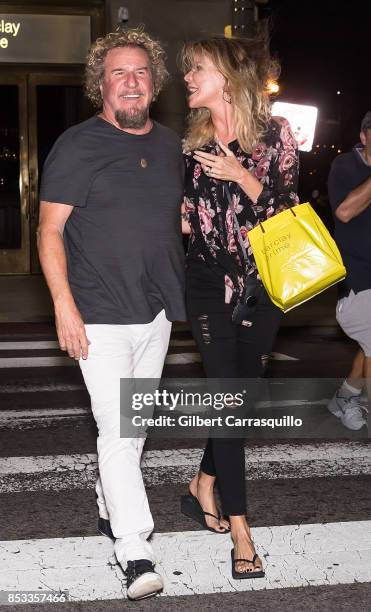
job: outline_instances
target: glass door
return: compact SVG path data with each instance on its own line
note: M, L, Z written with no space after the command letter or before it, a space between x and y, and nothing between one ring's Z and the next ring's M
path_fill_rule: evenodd
M31 272L40 272L35 238L39 212L39 189L43 165L48 154L57 138L68 128L84 120L93 114L94 110L84 95L81 76L76 74L46 73L34 74L29 76L29 144L30 201L31 259Z
M44 72L42 73L22 73L18 76L0 75L0 94L1 98L0 119L0 274L40 272L40 268L37 255L36 237L39 209L39 186L43 164L57 137L69 127L82 121L92 115L94 111L84 96L81 75L77 73Z
M30 208L28 162L27 79L26 75L0 75L0 97L1 101L0 110L0 273L25 273L30 272Z

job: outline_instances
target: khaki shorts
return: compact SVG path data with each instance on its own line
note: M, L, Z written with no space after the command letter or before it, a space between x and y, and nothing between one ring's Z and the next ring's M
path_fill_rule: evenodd
M336 311L336 319L346 335L357 342L364 352L366 357L371 357L371 288L355 294L352 289L348 296L340 299L337 304Z

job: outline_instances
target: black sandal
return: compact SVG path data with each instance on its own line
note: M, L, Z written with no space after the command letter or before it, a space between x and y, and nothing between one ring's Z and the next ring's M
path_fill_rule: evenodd
M234 549L231 550L232 568L232 575L233 579L245 579L262 578L265 576L265 572L262 569L258 571L253 570L240 572L235 570L235 564L238 562L246 562L252 564L254 568L255 561L258 557L257 553L255 553L252 560L245 559L241 558L235 559L234 556Z
M181 496L181 510L182 514L194 520L198 523L205 529L209 531L214 533L221 534L229 533L231 529L225 529L225 531L219 531L209 526L205 520L205 516L210 516L214 518L219 521L221 517L221 515L216 516L211 513L203 511L200 503L197 498L190 492L186 495Z

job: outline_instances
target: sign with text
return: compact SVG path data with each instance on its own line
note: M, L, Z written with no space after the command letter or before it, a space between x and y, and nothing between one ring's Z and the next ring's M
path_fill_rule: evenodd
M71 15L4 14L0 14L0 63L43 63L66 64L77 64L84 63L91 41L91 25L89 16Z

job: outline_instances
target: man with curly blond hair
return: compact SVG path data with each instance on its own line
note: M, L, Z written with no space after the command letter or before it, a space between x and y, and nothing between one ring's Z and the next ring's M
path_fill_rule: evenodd
M79 362L91 400L93 414L98 428L98 461L100 477L96 486L100 531L114 539L115 554L126 575L129 599L139 599L157 594L163 587L162 577L154 570L154 555L148 539L154 527L140 468L144 437L120 437L120 379L160 379L169 341L172 320L185 320L184 297L184 265L179 216L183 187L183 165L180 139L173 131L150 119L149 108L167 78L163 48L140 28L117 31L97 40L89 52L86 70L86 94L100 110L99 114L69 129L60 136L47 158L43 172L38 240L40 260L54 302L57 332L61 349Z

